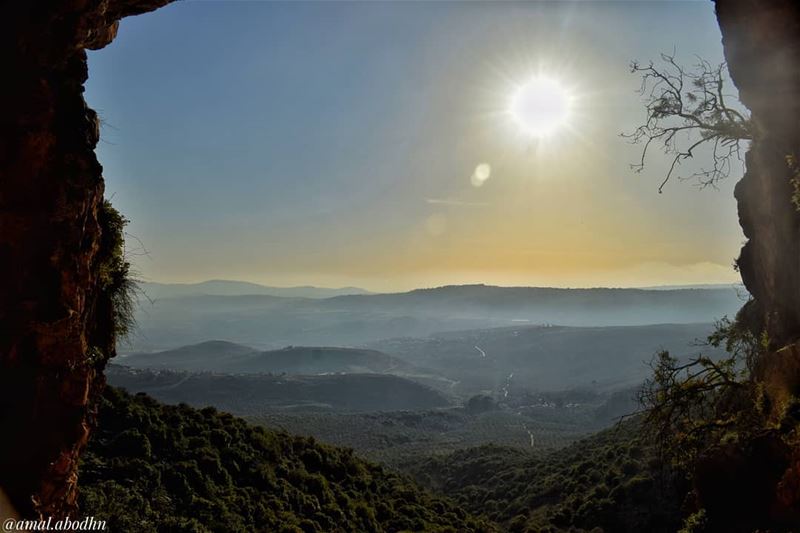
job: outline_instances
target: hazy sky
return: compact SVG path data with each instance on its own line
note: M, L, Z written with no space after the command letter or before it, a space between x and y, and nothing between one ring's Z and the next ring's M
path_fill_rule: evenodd
M681 62L692 63L695 53L715 63L723 61L720 37L710 1L692 2L364 3L178 2L155 13L123 20L117 40L104 50L91 53L87 99L104 120L99 156L112 200L132 221L128 229L150 253L135 257L135 267L146 280L191 282L212 278L240 279L276 285L356 285L380 291L455 283L570 286L630 286L737 281L731 265L742 241L731 191L741 169L715 192L675 180L660 196L656 191L668 160L655 151L642 175L629 170L641 150L618 136L643 120L638 78L628 72L631 59L648 60L674 48ZM506 113L515 87L539 72L555 79L573 95L569 121L546 140L537 141L523 135ZM478 164L490 165L491 175L477 188L473 175ZM139 243L131 238L128 245L136 255Z

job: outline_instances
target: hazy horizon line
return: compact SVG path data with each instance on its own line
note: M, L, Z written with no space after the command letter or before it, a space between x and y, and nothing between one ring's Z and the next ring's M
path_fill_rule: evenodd
M217 282L246 284L268 289L280 289L284 290L309 288L331 290L340 290L355 289L375 294L386 294L410 292L416 290L428 290L449 287L460 287L481 286L503 288L569 289L579 290L592 289L636 289L640 290L679 289L730 287L745 287L742 281L731 282L679 283L672 283L640 285L536 285L521 285L517 284L507 285L481 282L467 283L449 283L415 287L410 289L398 290L375 290L359 285L331 286L313 284L287 285L274 285L249 280L225 278L212 278L199 281L179 281L135 280L139 283L169 285L191 286Z

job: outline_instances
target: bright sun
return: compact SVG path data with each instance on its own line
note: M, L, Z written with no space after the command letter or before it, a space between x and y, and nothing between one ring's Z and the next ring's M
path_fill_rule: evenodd
M545 77L534 77L516 89L510 100L508 112L524 133L532 137L541 138L550 136L566 123L569 117L572 98L568 91L556 80Z

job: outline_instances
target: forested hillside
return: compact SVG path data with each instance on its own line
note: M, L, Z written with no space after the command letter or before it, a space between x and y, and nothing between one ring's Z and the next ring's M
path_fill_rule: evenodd
M232 374L198 373L164 370L134 369L110 364L107 372L109 383L135 393L144 392L166 403L185 403L198 407L210 405L238 415L257 415L271 409L337 410L342 412L429 409L449 406L449 399L441 393L424 385L398 376L381 374L349 374L298 376L278 376L266 374Z
M664 468L655 458L652 448L641 439L637 422L628 422L555 452L532 452L490 445L421 460L408 468L425 490L410 479L355 456L352 450L319 444L314 439L268 430L212 408L198 410L185 405L165 406L144 395L133 395L109 386L99 407L99 426L81 463L81 512L108 521L110 530L151 532L262 531L302 532L331 531L558 531L675 532L682 522L681 508L686 489L684 478Z
M443 457L430 458L415 465L415 476L421 483L436 491L450 495L468 510L484 513L504 530L545 532L564 531L600 531L622 533L659 532L670 533L679 530L683 521L682 505L687 489L683 476L673 473L657 459L652 447L643 440L638 423L629 421L555 452L535 454L515 449L496 446L486 446L458 451Z
M476 518L445 498L431 496L410 480L354 456L351 450L321 445L310 439L264 429L211 408L196 410L185 405L165 406L144 395L133 396L108 386L99 407L98 427L81 462L81 513L106 521L111 532L266 532L437 531L446 532L497 531L487 520Z

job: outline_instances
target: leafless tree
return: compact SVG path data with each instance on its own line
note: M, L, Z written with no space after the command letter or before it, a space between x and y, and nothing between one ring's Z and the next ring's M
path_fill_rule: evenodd
M669 169L658 189L660 193L684 161L694 158L696 150L703 145L712 146L711 163L683 178L696 178L701 187L712 186L730 175L732 160L742 161L742 142L752 139L752 127L749 117L729 105L728 100L734 97L724 94L726 65L713 66L706 60L699 58L693 70L688 71L678 64L673 55L661 54L662 65L656 66L652 61L644 66L635 61L631 65L631 72L641 74L642 82L639 91L644 100L647 114L646 122L631 133L621 134L635 144L643 144L640 161L630 166L637 172L642 172L649 150L654 143L662 148L664 152L672 157Z

